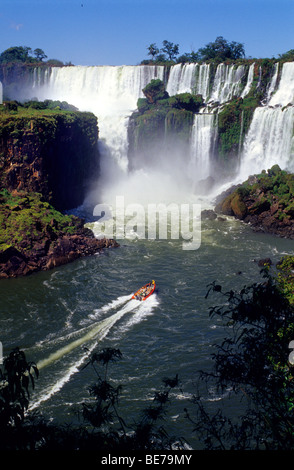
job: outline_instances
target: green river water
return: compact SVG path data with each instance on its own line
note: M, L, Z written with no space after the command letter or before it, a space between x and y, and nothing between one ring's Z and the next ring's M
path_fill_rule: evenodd
M140 410L149 404L154 392L162 388L162 378L179 375L182 388L173 390L166 426L173 435L185 437L192 448L199 448L199 444L193 434L191 425L185 418L184 407L193 414L192 396L196 391L197 372L201 369L211 369L214 344L221 341L226 332L218 320L209 318L209 307L220 302L216 294L205 299L208 284L215 280L228 289L240 288L262 278L256 260L269 256L275 263L284 254L293 253L293 241L253 232L250 227L230 218L224 221L202 221L201 245L198 250L184 251L180 240L122 240L119 248L107 250L102 254L78 260L68 265L20 279L2 280L0 284L0 338L5 354L18 345L25 352L28 360L36 361L41 371L30 403L31 409L39 410L47 417L55 418L61 422L71 422L75 420L74 408L89 398L88 388L95 379L91 368L82 369L92 350L106 347L119 348L123 355L122 360L110 366L110 377L114 384L121 384L123 388L119 409L122 416L129 422L139 416ZM130 299L133 292L151 279L156 279L157 292L144 302ZM211 389L204 399L215 406L233 407L225 396L219 396Z

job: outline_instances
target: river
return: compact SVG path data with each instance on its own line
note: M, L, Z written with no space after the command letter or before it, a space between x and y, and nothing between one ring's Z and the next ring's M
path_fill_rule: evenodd
M178 375L181 383L179 391L174 388L165 428L172 434L186 438L192 448L202 447L193 433L192 426L185 417L184 407L193 415L195 405L191 401L200 369L212 370L214 346L228 334L217 318L209 318L209 307L221 301L216 294L204 299L209 284L216 280L225 289L238 289L261 279L257 259L270 257L275 264L284 254L293 254L293 241L253 232L250 226L231 218L223 220L202 220L199 249L183 250L181 239L121 239L119 248L107 250L103 254L81 259L62 267L25 278L0 281L1 314L0 319L0 338L6 355L16 345L24 350L28 360L38 362L40 373L29 407L61 422L75 421L74 408L89 398L88 388L96 378L90 368L83 369L92 350L106 347L119 348L123 355L122 360L111 365L109 372L112 382L123 386L119 409L122 416L130 424L151 401L154 393L162 388L162 378ZM143 204L185 201L189 177L197 190L197 171L203 171L206 178L210 162L211 144L215 138L214 120L202 115L195 116L191 144L193 160L168 158L154 172L149 167L128 175L127 138L128 120L144 88L152 78L165 78L164 67L111 67L98 67L55 67L43 76L36 68L34 82L25 98L65 100L81 109L94 112L98 118L100 146L104 145L113 158L101 159L104 188L98 182L97 193L89 196L93 203L112 203L116 196L125 195L127 203ZM292 163L293 105L284 110L293 94L293 62L285 68L275 99L275 109L267 105L276 87L276 75L272 76L264 107L257 110L245 141L242 164L242 181L255 171L259 172L278 162L283 168ZM234 95L245 97L252 87L253 64L247 68L220 65L214 78L213 99L222 103ZM172 67L167 87L170 94L195 91L209 101L210 66L193 64ZM221 396L210 390L202 397L208 405L221 406L236 415L240 408L228 400L228 392ZM156 291L145 303L130 299L132 293L152 278L156 281ZM201 200L204 209L213 202ZM247 70L247 81L241 79Z
M209 307L221 301L215 294L205 299L208 284L214 281L221 283L225 289L240 288L262 278L256 260L269 256L276 263L284 253L292 253L293 242L267 235L253 232L250 227L229 217L225 220L202 221L201 246L196 250L183 250L181 240L122 240L119 248L107 250L102 254L79 260L51 271L35 274L25 278L2 280L0 284L1 311L0 322L1 339L5 354L18 345L24 351L29 361L36 361L41 371L30 402L31 409L40 410L47 418L54 418L62 422L75 422L74 408L89 399L88 388L96 378L91 368L82 369L91 351L106 347L119 348L123 355L120 361L110 366L110 380L123 386L119 410L129 423L138 416L141 410L150 404L154 391L162 389L162 378L179 375L181 388L173 391L166 427L173 435L185 437L192 448L199 448L199 444L193 434L191 425L185 417L185 407L193 414L194 406L191 402L199 369L210 369L213 364L211 357L215 343L219 343L227 333L217 319L209 317ZM133 292L151 279L156 279L157 290L145 303L130 299ZM212 389L205 400L230 407L225 397L217 396Z

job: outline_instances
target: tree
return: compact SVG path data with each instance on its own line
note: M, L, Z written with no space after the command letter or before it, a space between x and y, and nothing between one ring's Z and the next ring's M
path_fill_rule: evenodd
M155 43L153 43L149 45L147 49L148 49L148 56L149 54L152 58L152 60L154 60L156 55L159 54L159 50Z
M216 292L224 298L224 304L210 308L210 315L220 317L229 328L229 336L217 347L214 356L214 370L210 373L202 372L200 378L210 385L213 383L218 391L231 390L231 395L242 399L244 409L246 400L247 408L242 416L235 420L224 415L220 409L212 415L205 408L199 392L195 395L194 402L197 406L197 419L193 418L187 413L188 418L194 423L195 430L204 441L207 449L255 450L259 449L276 450L294 450L294 370L292 364L289 364L289 344L294 338L294 310L288 301L276 280L270 275L266 267L262 272L264 279L262 283L255 283L239 292L232 291L224 292L219 284L213 283L207 293Z
M3 365L3 370L0 369L0 433L1 437L0 444L0 449L12 449L21 445L21 438L24 436L22 430L25 423L25 411L27 410L30 396L29 387L34 388L34 378L38 377L39 373L36 364L32 362L27 362L24 352L19 350L19 348L15 348L4 360Z
M31 48L27 47L16 46L18 47L13 47L9 48L3 52L0 56L0 64L6 64L14 62L21 62L25 63L25 62L29 61L29 53L31 53Z
M279 59L284 60L288 60L293 61L294 59L294 49L292 49L286 52L287 53L279 54Z
M171 390L179 385L179 377L163 379L164 386L163 390L155 392L152 404L143 409L136 423L128 423L119 413L119 404L122 389L121 385L114 386L108 376L110 364L121 359L122 355L119 349L107 348L92 352L88 362L81 371L89 366L93 368L96 380L89 388L91 399L85 402L76 411L82 422L80 426L73 424L57 424L46 419L39 413L24 413L28 408L30 395L29 390L30 385L34 388L34 378L38 376L38 370L34 362L27 362L24 352L15 348L4 361L3 372L0 368L0 450L72 450L125 451L170 449L183 448L182 440L168 435L162 424L167 412Z
M218 36L214 42L208 43L205 47L198 49L199 56L203 62L211 59L223 61L227 59L236 60L241 58L245 56L244 44L238 43L234 41L230 43L225 39L221 36Z
M38 61L42 61L43 59L47 58L47 56L42 49L38 48L34 50L34 54L36 57Z
M96 376L96 381L89 389L90 393L95 401L91 403L84 403L82 406L82 416L88 430L90 439L90 447L98 449L97 442L105 449L110 450L111 448L115 450L123 449L133 450L154 450L171 448L173 442L174 447L175 438L171 438L162 426L157 427L157 422L164 419L171 389L176 388L179 384L178 374L174 379L167 378L163 378L164 390L155 393L153 403L142 411L142 415L138 422L133 424L131 427L119 413L118 409L118 405L122 387L113 387L108 378L108 367L110 362L115 362L123 357L119 349L106 348L93 353L89 361L84 367L93 366ZM83 437L81 442L79 442L79 447L88 446L88 438ZM180 438L178 439L179 445L183 444ZM100 370L101 364L104 369Z
M163 44L163 46L161 50L163 53L167 54L169 60L171 61L176 59L176 57L179 53L179 45L177 44L175 44L166 40L164 40L162 44Z

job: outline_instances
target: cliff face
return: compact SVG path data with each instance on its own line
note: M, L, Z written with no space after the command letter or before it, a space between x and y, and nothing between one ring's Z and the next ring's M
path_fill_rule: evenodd
M35 107L42 107L41 103L20 106L14 102L6 102L0 109L0 279L26 275L42 270L47 270L72 261L80 257L96 253L105 248L118 246L114 240L97 240L91 230L84 228L84 221L76 217L63 215L60 211L72 208L82 204L92 182L96 184L99 173L98 134L97 119L93 114L45 108L36 110Z
M162 80L153 80L143 90L146 97L138 99L138 111L132 114L128 128L129 156L130 169L142 167L146 167L158 161L159 156L170 160L176 155L189 155L190 135L193 123L193 119L194 113L198 111L203 101L201 96L194 96L188 93L184 93L171 97L166 93Z
M56 110L40 110L20 108L8 110L3 106L0 112L0 186L11 191L15 189L36 192L40 193L58 209L63 210L75 207L82 203L91 182L97 181L99 173L99 156L97 143L98 135L97 119L92 113L86 113Z

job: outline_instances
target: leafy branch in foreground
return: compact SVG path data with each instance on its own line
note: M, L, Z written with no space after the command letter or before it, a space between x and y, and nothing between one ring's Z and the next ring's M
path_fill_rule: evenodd
M107 348L92 353L88 362L81 370L91 366L95 372L96 382L89 387L90 399L84 403L77 413L81 421L81 425L73 424L61 424L48 420L38 412L32 412L28 410L30 396L29 387L34 388L35 379L38 375L38 370L34 362L27 362L24 352L15 348L4 361L3 371L0 368L0 450L75 450L115 451L124 450L153 450L182 448L182 440L170 436L162 424L166 416L171 390L179 385L178 375L174 378L163 378L164 386L163 390L155 393L152 405L142 410L140 418L137 423L130 424L126 422L119 412L119 404L122 388L121 384L115 388L108 377L109 364L121 359L122 355L119 349Z
M89 391L94 400L88 403L84 403L82 407L82 416L85 423L93 427L92 434L100 436L103 428L104 440L104 444L107 442L106 448L136 450L169 449L176 441L181 445L181 439L176 439L169 436L167 430L161 425L157 427L157 423L164 420L167 410L169 399L170 391L179 385L178 374L174 379L166 378L163 379L164 387L163 391L155 392L152 405L142 410L142 415L139 421L130 426L120 414L118 410L119 400L122 390L122 386L113 387L108 380L107 376L109 363L122 358L122 353L117 349L108 348L95 352L91 355L90 361L83 367L93 366L97 378L95 383L90 387ZM115 426L115 419L117 423L117 429ZM98 371L101 364L102 370Z
M1 438L0 443L0 448L13 449L16 442L21 446L21 438L23 433L19 431L26 425L26 418L25 414L28 408L30 396L30 385L34 390L35 378L38 378L39 374L36 364L33 362L27 362L24 352L19 350L19 348L15 348L3 361L3 369L0 369L0 434Z
M216 352L213 356L214 368L210 373L204 372L200 374L201 381L214 386L219 394L230 391L230 396L242 400L242 409L246 410L241 417L228 417L219 409L213 414L205 409L203 396L197 393L193 399L197 409L196 420L187 411L187 416L194 426L195 431L203 439L207 449L235 449L239 450L254 449L288 450L294 448L294 421L293 410L294 406L293 367L289 362L289 343L294 337L294 310L274 279L269 273L268 269L262 270L264 281L243 288L240 292L230 291L224 293L221 284L211 283L207 295L215 292L223 298L221 305L211 307L209 316L221 318L230 333L220 345L216 345Z

